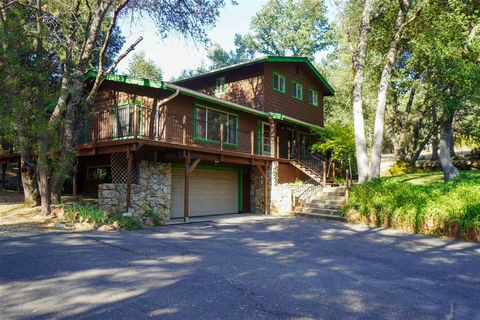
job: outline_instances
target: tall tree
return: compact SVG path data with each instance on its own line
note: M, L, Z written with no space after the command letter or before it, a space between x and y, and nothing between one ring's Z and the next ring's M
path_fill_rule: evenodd
M353 105L353 111L354 127L356 150L358 176L359 184L368 181L368 163L367 146L365 134L363 111L363 104L362 95L364 80L364 71L367 52L368 39L368 35L370 28L370 23L374 0L365 0L364 4L360 30L358 40L358 44L353 55L353 72L354 76L353 81L353 91L352 95Z
M269 0L265 5L252 19L250 25L251 33L247 34L242 40L247 48L252 49L261 54L272 55L304 56L311 57L316 53L327 48L332 45L333 34L326 16L326 6L324 0L305 0L301 1L291 0Z
M398 0L399 8L395 25L394 33L390 43L388 51L386 55L386 60L382 72L378 92L373 142L370 167L370 178L378 178L380 175L380 169L384 130L384 118L387 101L387 91L390 85L390 79L396 56L399 43L404 29L406 25L415 19L420 10L417 10L413 16L406 22L406 19L412 5L412 0Z
M140 52L132 55L132 56L129 62L128 69L128 74L133 77L150 79L153 80L158 80L158 81L162 80L162 71L160 67L151 59L147 59L144 52Z

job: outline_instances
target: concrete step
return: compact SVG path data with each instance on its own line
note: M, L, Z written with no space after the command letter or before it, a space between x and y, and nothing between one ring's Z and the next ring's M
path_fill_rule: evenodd
M324 209L337 210L341 210L343 206L343 204L338 204L340 203L335 204L317 203L315 204L309 203L302 206L302 207L306 209Z
M322 219L340 221L345 222L347 221L346 218L338 215L332 215L316 213L306 213L300 212L295 214L303 217L318 218Z
M312 213L330 215L340 215L340 210L336 209L315 208L309 208L301 207L303 208L299 208L298 212L307 213Z
M343 205L345 202L345 198L343 197L330 197L332 198L324 199L315 198L308 202L308 204L316 205L318 204L337 205Z

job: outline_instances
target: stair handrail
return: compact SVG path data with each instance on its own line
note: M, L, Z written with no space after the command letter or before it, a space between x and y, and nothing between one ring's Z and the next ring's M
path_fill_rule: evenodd
M310 178L299 185L294 189L291 190L291 199L292 211L294 211L294 208L301 203L304 203L307 199L311 197L313 192L320 186L323 185L320 183L312 178ZM309 187L305 187L306 185L310 185Z

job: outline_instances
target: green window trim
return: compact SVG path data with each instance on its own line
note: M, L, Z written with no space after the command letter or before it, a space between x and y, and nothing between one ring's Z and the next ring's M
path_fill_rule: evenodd
M299 82L295 80L292 80L291 90L291 94L292 98L293 98L299 101L303 101L303 85ZM300 89L300 97L297 97L297 93L295 89L298 85Z
M309 88L308 91L308 104L311 106L315 107L319 107L319 98L318 91L317 91L313 89ZM312 102L310 98L310 93L315 94L316 94L316 103L313 102L313 94L312 97Z
M286 94L286 76L283 74L275 71L273 72L272 73L272 87L273 91L280 92L278 93ZM279 79L283 79L283 88L276 88L275 85L276 84L274 80L275 78L276 75Z
M197 110L201 108L208 110L213 110L213 111L229 115L236 117L235 136L236 143L224 142L224 146L233 147L237 148L239 145L239 128L240 122L238 114L228 112L211 107L203 105L196 102L194 110L194 125L193 140L195 141L212 144L220 145L221 141L207 139L205 138L199 137L198 133L197 122Z

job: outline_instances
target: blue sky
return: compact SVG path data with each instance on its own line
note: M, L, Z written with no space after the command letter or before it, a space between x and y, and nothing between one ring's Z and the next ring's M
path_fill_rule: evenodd
M168 81L171 77L178 76L183 69L193 69L202 64L202 61L209 63L206 55L208 49L200 44L196 44L190 40L186 40L179 35L174 34L165 39L160 39L155 32L155 26L148 20L144 20L144 22L133 26L125 21L121 21L120 26L123 34L126 38L126 42L125 46L128 46L140 36L143 36L144 40L137 46L136 51L144 51L147 58L154 60L161 68L164 75L164 79ZM209 30L208 34L212 43L218 43L224 48L228 50L235 48L233 42L235 33L246 34L249 30L250 20L268 0L238 0L238 5L233 6L230 1L226 1L226 6L220 11L220 15L215 28ZM125 73L128 65L128 57L118 65L119 73Z

